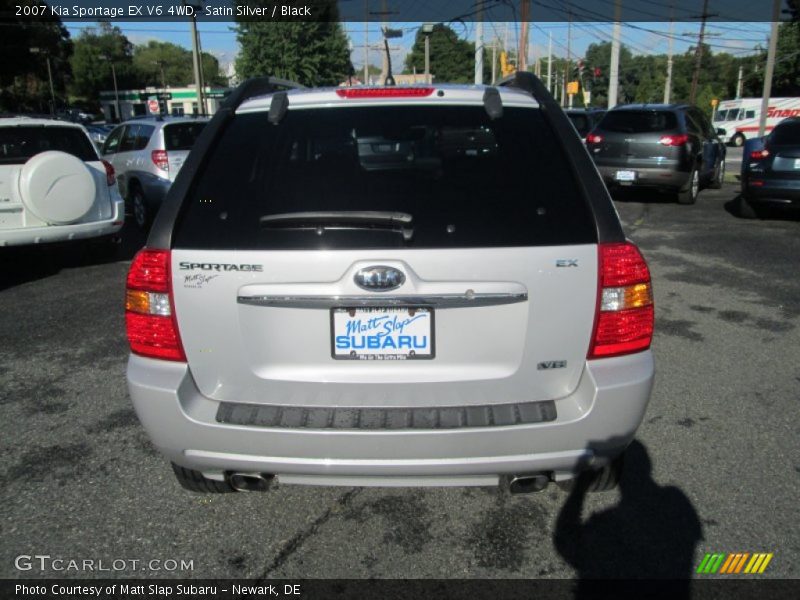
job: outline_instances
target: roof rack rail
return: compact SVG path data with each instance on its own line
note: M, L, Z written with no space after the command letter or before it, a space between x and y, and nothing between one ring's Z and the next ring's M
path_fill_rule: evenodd
M608 192L597 172L597 168L569 119L539 78L529 72L517 72L495 83L497 87L508 87L522 90L530 94L540 106L544 119L548 121L554 132L563 142L567 152L565 157L570 163L577 180L594 215L597 226L598 242L620 242L626 239L617 217L615 209Z

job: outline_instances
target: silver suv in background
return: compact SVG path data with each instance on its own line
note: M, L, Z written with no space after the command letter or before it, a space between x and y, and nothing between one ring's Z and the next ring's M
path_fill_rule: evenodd
M210 492L266 489L271 482L328 485L508 485L512 492L535 491L593 469L595 490L613 487L620 472L621 456L644 416L653 380L653 300L648 266L636 246L626 239L610 197L572 125L539 80L526 72L495 86L364 87L284 90L286 82L251 80L237 89L203 132L154 223L146 247L135 256L127 278L126 323L131 352L127 372L128 388L139 419L186 489Z
M20 117L0 118L0 246L17 246L113 237L122 229L124 218L124 203L117 190L113 169L109 163L101 160L85 128L81 125L47 118Z
M131 120L120 125L108 134L102 149L103 158L114 167L119 185L120 192L127 201L136 223L141 229L147 229L200 133L209 121L204 117L160 118L154 117Z

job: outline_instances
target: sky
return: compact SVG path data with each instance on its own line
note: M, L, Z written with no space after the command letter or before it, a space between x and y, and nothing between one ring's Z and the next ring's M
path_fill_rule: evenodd
M531 24L532 45L530 55L546 56L549 36L551 35L554 56L567 56L567 35L571 35L571 55L573 59L582 56L589 44L611 40L613 24L609 23L572 23L546 22ZM701 25L696 22L675 22L670 36L670 23L660 22L622 23L621 40L635 54L666 54L671 38L675 54L685 52L695 41ZM750 54L757 43L766 48L770 23L708 23L706 31L709 36L706 40L714 52L727 52L738 55ZM191 49L190 23L172 22L136 22L116 21L117 25L133 44L143 44L151 40L166 41ZM200 22L198 26L203 50L214 54L225 67L234 60L239 50L233 22ZM392 23L391 28L403 29L404 37L391 40L393 65L402 66L404 57L413 44L416 32L422 23ZM349 22L342 24L352 43L352 61L357 70L364 64L365 23ZM506 38L512 48L519 32L519 23L497 23L485 22L484 27L484 44L490 44L495 37L501 44ZM461 38L473 40L475 22L450 24ZM73 37L77 37L83 30L98 26L92 22L65 22ZM369 23L369 46L377 46L382 41L379 23ZM380 55L375 47L368 52L370 64L380 65Z

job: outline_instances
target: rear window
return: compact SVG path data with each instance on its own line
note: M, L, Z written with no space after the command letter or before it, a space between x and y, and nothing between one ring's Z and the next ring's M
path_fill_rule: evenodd
M99 160L94 147L87 135L80 129L73 127L45 126L6 126L0 128L0 164L23 164L34 155L47 151L62 151L73 155L84 161L95 161Z
M622 110L608 112L599 124L600 128L610 132L643 133L673 130L678 128L677 118L673 112L665 111L639 110Z
M769 137L769 143L773 145L800 145L800 121L778 124Z
M580 135L584 137L591 131L592 123L588 115L579 113L567 113L568 117Z
M211 249L271 249L294 248L322 249L408 247L533 246L597 242L593 217L559 144L538 110L506 107L501 118L491 121L482 107L449 107L345 107L329 109L290 110L278 126L268 123L266 112L237 115L210 155L184 205L174 237L176 247ZM412 215L410 239L385 224L334 227L300 226L292 228L259 224L262 216L313 211L390 211Z
M174 151L183 150L190 150L193 146L196 140L206 125L206 122L189 122L165 125L164 129L165 149Z

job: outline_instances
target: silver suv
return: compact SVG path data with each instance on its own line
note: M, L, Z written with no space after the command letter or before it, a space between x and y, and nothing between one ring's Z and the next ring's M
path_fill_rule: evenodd
M128 121L115 128L107 137L102 149L103 158L115 168L121 194L127 199L136 224L143 229L147 229L200 133L208 122L207 118L167 118L145 118Z
M118 192L111 165L101 160L86 130L81 125L44 118L22 117L0 118L0 246L17 246L83 240L111 239L121 230L124 219L124 203Z
M264 78L243 83L203 132L156 219L146 246L133 260L127 280L126 315L131 352L127 372L129 390L139 419L186 489L209 492L267 489L271 482L330 485L509 485L512 492L538 491L551 482L567 482L584 470L595 470L595 489L613 487L620 472L621 456L643 418L653 379L653 301L648 267L637 248L625 238L613 204L576 131L538 79L522 73L496 87L463 86L285 89L288 83Z

